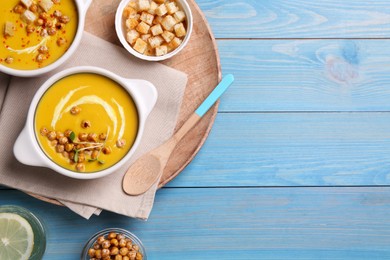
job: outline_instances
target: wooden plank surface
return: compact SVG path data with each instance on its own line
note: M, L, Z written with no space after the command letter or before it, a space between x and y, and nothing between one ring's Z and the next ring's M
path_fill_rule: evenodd
M157 193L155 208L149 221L145 222L104 212L99 216L87 221L69 212L66 208L52 205L39 201L17 191L0 191L0 204L19 204L28 208L43 218L48 229L48 246L44 260L68 260L78 259L84 243L94 232L107 227L123 227L130 230L140 237L147 248L149 259L184 259L188 260L209 259L383 259L390 258L390 218L390 193L388 188L282 188L264 189L254 188L200 189L163 189Z
M371 185L390 185L390 113L377 112L379 113L219 113L209 139L193 162L168 186L173 187L208 187L251 186L318 186Z
M218 44L222 63L223 73L233 73L236 78L236 82L223 97L219 111L229 112L246 111L390 111L390 105L390 65L390 46L387 40L261 40L257 41L249 40L219 40Z
M237 0L233 1L229 0L197 0L197 2L204 12L214 31L217 38L388 38L390 30L390 6L388 0L367 1L361 0L349 1L351 0L328 0L324 1L298 0L293 1L289 0L255 1L257 0Z

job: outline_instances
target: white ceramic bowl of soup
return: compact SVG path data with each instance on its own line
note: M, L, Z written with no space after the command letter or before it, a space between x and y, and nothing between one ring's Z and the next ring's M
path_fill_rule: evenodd
M21 37L17 34L11 37L6 35L3 31L1 36L3 41L6 41L5 46L2 42L4 48L11 49L10 54L5 57L4 55L0 57L0 72L1 72L11 75L23 77L31 77L44 74L55 69L65 62L75 51L80 43L84 29L86 13L92 1L93 0L73 0L72 4L76 9L73 13L74 15L73 19L78 21L72 25L72 18L69 24L65 24L64 29L58 29L54 26L60 25L59 19L55 18L50 20L58 22L52 27L58 31L58 34L47 37L39 36L43 39L37 44L28 43L22 46L14 41L14 44L7 43L7 39L14 37ZM26 66L21 63L14 63L8 64L4 61L8 56L14 59L15 62L20 59L22 63L27 61L31 63L33 59L35 63L39 54L38 47L45 44L44 42L44 38L53 39L61 38L60 34L64 35L63 39L67 40L64 44L66 50L61 50L61 54L55 55L57 57L42 56L45 58L38 67ZM33 35L39 31L37 30L42 30L42 26L38 29L37 21L40 17L36 12L36 20L30 24L35 26L34 29L35 31L28 35ZM63 7L57 7L55 3L48 12L51 16L49 17L53 18L53 12ZM18 28L21 26L27 26L27 23L22 23L19 19L19 23L15 23L16 29L14 30L27 30L23 28ZM20 57L20 52L32 54L27 58L24 56ZM64 33L72 30L68 29L71 25L73 29L70 37ZM54 45L53 43L48 51L53 53ZM62 3L60 1L59 5L69 4L69 0ZM15 13L13 17L19 18L16 13ZM62 15L69 15L66 12ZM9 21L4 21L0 19L4 23ZM23 37L28 38L25 34ZM12 46L9 45L16 45L18 47ZM37 0L33 0L34 2L38 2ZM5 8L4 6L0 8Z
M185 20L177 23L184 23L186 32L185 36L181 38L181 43L173 50L164 55L159 56L143 54L135 50L133 46L126 40L127 31L126 26L123 15L124 15L124 11L129 2L133 2L137 0L122 0L117 9L115 19L115 27L117 35L121 43L127 51L136 57L148 61L159 61L169 59L176 55L183 50L188 43L190 39L192 33L193 27L193 16L189 5L186 0L174 0L179 9L179 11L183 11L185 15ZM168 45L170 44L164 41L162 44ZM174 29L170 31L174 33ZM170 14L165 14L164 17L168 15ZM148 34L151 34L150 29ZM166 30L163 28L164 32ZM152 26L156 24L152 24ZM157 15L154 16L157 17Z
M146 120L157 100L157 91L153 84L144 80L123 78L105 69L87 66L88 67L77 67L65 70L54 75L45 82L37 91L30 106L25 127L21 132L14 145L14 154L17 160L26 165L46 167L66 176L78 179L93 179L109 175L119 169L133 155L139 144L144 130ZM84 160L87 168L92 163L91 169L80 173L75 167L75 163L70 159L62 158L62 153L55 155L48 148L53 142L45 141L48 135L42 136L39 129L42 129L40 123L40 109L41 102L45 102L43 108L47 110L48 122L55 122L51 131L63 132L70 126L66 125L59 126L61 122L71 122L66 117L72 117L76 122L71 129L75 129L80 122L84 123L83 113L84 109L96 109L97 119L90 115L91 128L86 128L85 133L94 132L94 124L98 127L107 126L107 140L103 145L112 148L112 154L105 155L104 161L110 160L110 155L115 156L114 151L118 151L119 156L107 165L94 161ZM49 101L45 100L45 95L50 95L51 88L55 88L65 80L71 80L75 77L83 77L87 75L101 77L97 82L111 81L118 85L120 95L128 95L134 105L137 121L136 129L122 127L126 118L127 126L132 127L127 118L126 106L128 101L113 100L114 103L99 101L99 98L106 100L117 98L105 90L94 90L96 83L88 84L85 78L80 78L78 82L74 82L74 89L64 96L60 94L56 100ZM128 137L126 150L123 152L115 143L118 132L123 134L124 130L132 132L132 137ZM70 107L74 108L74 103L81 108L80 114L71 114ZM76 143L82 143L79 138L80 132L75 131ZM115 106L125 108L115 113ZM107 97L103 97L100 93L107 93ZM99 150L99 146L91 150ZM54 145L52 149L58 149ZM78 97L77 91L81 92ZM70 85L73 83L65 83Z

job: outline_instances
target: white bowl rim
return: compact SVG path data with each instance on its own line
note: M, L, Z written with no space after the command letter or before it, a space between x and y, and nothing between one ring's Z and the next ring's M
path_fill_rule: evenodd
M62 56L58 59L52 63L44 67L36 69L30 70L21 70L8 67L4 65L0 64L0 71L6 74L22 77L31 77L41 75L49 72L57 68L61 65L72 56L75 51L79 45L83 34L85 21L86 12L91 4L92 0L74 0L77 6L78 18L77 32L70 46Z
M92 179L104 177L114 172L124 165L134 153L140 143L144 130L146 119L151 110L154 106L157 99L157 92L152 83L144 80L123 78L108 70L99 67L89 66L80 66L67 69L53 75L45 82L41 86L36 93L30 105L25 126L18 138L24 135L29 138L31 147L35 153L36 158L40 165L36 164L35 165L49 168L63 175L77 179ZM57 81L67 76L84 72L87 73L94 73L105 76L113 80L119 84L129 93L137 107L139 119L139 123L137 136L132 146L125 156L113 165L101 171L81 173L79 172L69 170L57 164L47 156L39 144L36 136L34 122L35 112L38 104L41 98L48 88L49 88ZM149 102L153 104L148 104L150 108L149 111L139 99L140 95L129 85L137 82L140 82L145 84L149 84L150 90L152 90L154 96L150 97ZM21 155L20 151L16 151L17 140L14 147L14 153L18 160L25 155Z
M183 41L178 48L173 51L166 54L162 56L148 56L140 53L134 50L129 44L126 40L124 36L122 16L123 11L126 6L128 2L133 0L122 0L119 5L116 12L115 19L115 27L117 35L121 43L125 49L133 55L141 59L148 61L160 61L165 60L171 58L180 52L188 43L190 39L192 33L193 27L193 17L191 9L187 1L185 0L174 0L181 5L183 9L186 14L187 20L187 33Z

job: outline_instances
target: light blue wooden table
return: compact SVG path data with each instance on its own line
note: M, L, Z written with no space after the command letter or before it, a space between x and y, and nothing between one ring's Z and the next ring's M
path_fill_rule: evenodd
M334 0L313 1L309 0L197 0L198 4L204 12L218 41L223 73L234 73L236 81L222 98L219 113L208 140L193 162L172 182L157 193L155 206L148 222L131 219L106 212L87 221L72 213L66 208L47 204L14 190L0 190L0 204L14 204L23 206L39 214L45 221L48 232L48 244L44 259L78 259L84 243L93 233L107 227L121 227L132 231L141 238L147 249L149 259L390 259L390 27L390 1Z

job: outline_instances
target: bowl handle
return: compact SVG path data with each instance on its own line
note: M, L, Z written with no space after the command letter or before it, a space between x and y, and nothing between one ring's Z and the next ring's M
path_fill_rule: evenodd
M34 166L42 166L42 167L46 166L45 162L42 160L34 147L34 145L33 141L28 132L27 126L25 126L22 131L19 135L14 145L13 150L15 156L18 161L24 164Z
M83 5L84 11L85 13L87 11L89 7L92 2L92 0L82 0L84 7Z
M131 79L124 79L127 84L127 86L130 90L134 96L135 100L139 100L141 102L137 102L139 107L141 108L141 112L147 117L152 110L156 103L158 95L158 93L154 85L150 82L145 80Z

